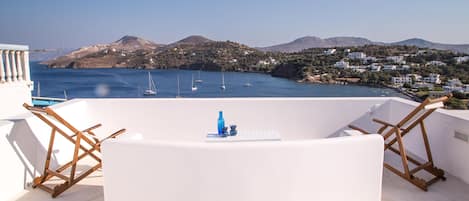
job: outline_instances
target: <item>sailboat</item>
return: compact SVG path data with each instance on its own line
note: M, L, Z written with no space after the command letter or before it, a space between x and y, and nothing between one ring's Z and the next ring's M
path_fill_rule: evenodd
M202 83L203 81L200 77L201 70L199 70L198 73L198 79L195 80L195 83Z
M197 91L198 89L194 82L194 76L192 73L192 83L191 90L193 91Z
M224 73L222 70L222 83L220 87L221 90L225 90L226 88L224 78Z
M157 94L156 86L151 76L150 72L148 72L148 89L145 90L143 94L145 96L153 96Z

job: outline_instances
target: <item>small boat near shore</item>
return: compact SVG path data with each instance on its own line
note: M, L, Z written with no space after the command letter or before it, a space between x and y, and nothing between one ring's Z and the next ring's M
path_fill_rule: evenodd
M157 93L156 85L155 84L149 71L148 74L148 88L144 91L143 95L146 96L155 96Z

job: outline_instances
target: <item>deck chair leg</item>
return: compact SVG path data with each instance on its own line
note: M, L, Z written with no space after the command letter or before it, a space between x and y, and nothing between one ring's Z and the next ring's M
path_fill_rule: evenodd
M427 159L429 162L431 164L424 169L426 170L438 178L442 179L444 182L446 179L444 176L444 171L434 166L434 164L431 150L424 122L422 121L421 120L420 124L422 135L424 142L425 147L427 156Z
M409 170L407 156L404 146L402 138L400 129L397 128L396 131L396 140L397 138L400 154L399 154L401 157L403 166L406 177L408 177L410 180L410 175Z
M71 171L70 179L70 183L73 183L75 175L76 168L78 159L78 153L80 149L81 133L79 133L75 142L75 148L73 156Z
M424 142L425 147L427 156L427 160L433 164L433 160L431 150L429 143L428 137L426 131L425 126L423 121L421 121L420 124L422 135Z

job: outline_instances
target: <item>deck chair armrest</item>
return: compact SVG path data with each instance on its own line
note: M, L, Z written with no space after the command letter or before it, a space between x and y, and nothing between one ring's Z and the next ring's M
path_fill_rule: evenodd
M377 123L387 126L392 127L396 127L396 125L392 124L376 118L373 118L372 120Z
M84 130L81 131L83 132L89 132L93 130L102 126L102 124L97 124L93 126Z
M103 143L102 142L111 138L115 138L120 135L124 133L126 130L127 129L121 129L119 130L105 138L100 141L99 144Z

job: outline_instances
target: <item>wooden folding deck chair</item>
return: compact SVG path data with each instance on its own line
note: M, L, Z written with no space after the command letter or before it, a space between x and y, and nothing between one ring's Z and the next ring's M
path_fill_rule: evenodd
M406 116L398 123L394 124L375 118L372 120L375 122L382 125L378 130L377 133L382 135L385 141L384 149L395 153L401 157L404 172L396 168L385 162L384 163L384 167L423 190L427 191L428 186L440 180L445 180L444 171L434 166L431 150L425 126L424 120L433 112L438 108L443 107L445 102L452 96L452 94L435 99L430 99L428 98ZM414 128L419 125L423 140L427 157L427 161L421 162L408 154L406 151L403 141L403 137L409 133ZM416 176L415 173L424 170L432 175L432 179L425 180ZM350 128L357 130L365 134L369 134L370 133L358 127L349 124ZM409 161L416 166L411 170L409 166ZM398 146L393 146L396 142Z
M97 138L93 130L101 126L101 123L81 131L77 129L51 109L46 107L44 108L34 107L24 103L23 106L52 128L47 153L43 174L33 179L33 188L39 187L41 189L51 194L53 198L59 195L72 186L101 167L102 165L101 158L94 153L101 152L100 147L102 142L110 138L114 138L124 133L126 129L122 129L101 140ZM74 145L74 151L72 159L67 163L54 170L50 168L50 165L54 142L56 135L57 132ZM77 162L89 155L96 160L97 164L85 171L79 175L76 175ZM63 183L46 185L45 182L55 177L56 177L65 181ZM63 172L71 167L69 175L64 174ZM68 130L73 133L68 133L64 130ZM87 144L82 144L84 140Z

